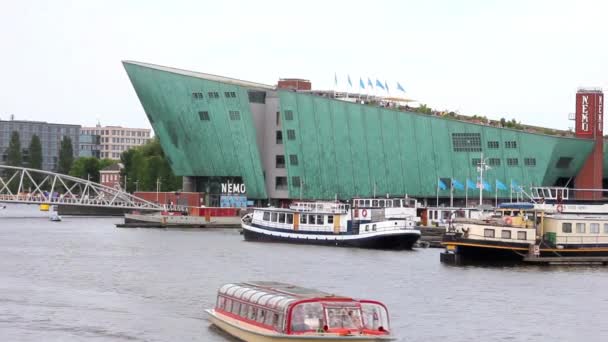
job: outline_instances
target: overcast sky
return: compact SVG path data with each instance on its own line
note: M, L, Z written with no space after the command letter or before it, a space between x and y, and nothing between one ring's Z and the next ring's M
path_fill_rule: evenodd
M350 74L356 87L360 76L387 80L390 86L398 81L405 87L407 96L440 110L454 110L462 114L514 118L525 123L564 129L574 125L566 116L575 110L575 92L580 85L608 88L608 1L524 1L454 0L396 1L219 1L64 1L3 1L0 6L0 119L6 119L13 113L17 119L94 125L99 119L103 125L119 125L131 127L150 127L120 60L135 60L272 84L280 77L309 78L316 89L333 87L335 72L343 85L346 74Z

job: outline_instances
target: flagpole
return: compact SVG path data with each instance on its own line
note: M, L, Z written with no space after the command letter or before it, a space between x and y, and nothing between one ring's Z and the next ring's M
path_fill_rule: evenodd
M513 201L512 197L513 191L513 182L511 178L510 180L510 200L511 204Z
M438 199L439 185L439 179L438 179L436 191L436 207L439 207L438 203Z
M467 177L465 185L465 208L468 208L468 183L469 181Z
M497 185L498 179L496 179L495 182L495 207L498 207L497 202L498 193L498 189Z
M450 207L453 207L453 192L454 187L453 178L451 178L450 191Z
M479 206L481 206L483 202L482 203L483 192L482 194L483 188L483 173L485 164L484 161L483 156L483 152L481 152L481 159L479 167L480 177L480 181L479 200Z

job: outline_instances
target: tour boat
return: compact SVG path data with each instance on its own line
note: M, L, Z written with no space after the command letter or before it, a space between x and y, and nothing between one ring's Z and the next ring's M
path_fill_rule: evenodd
M386 249L410 249L420 237L420 230L416 229L419 220L416 216L416 200L407 198L385 199L353 199L352 205L338 202L303 202L295 203L289 208L256 208L253 213L244 216L241 223L245 240L252 241L286 242L351 247Z
M255 342L270 341L274 342L293 341L305 341L310 342L334 340L359 341L383 341L394 340L389 327L389 319L387 307L379 301L355 299L283 283L267 281L257 281L222 285L218 291L215 307L206 311L212 324L234 337L244 341Z
M562 257L603 257L608 256L608 215L577 213L546 212L535 208L534 204L515 203L502 205L494 214L483 219L455 219L446 230L442 243L446 249L441 256L441 260L449 263L511 260L524 261L533 258Z

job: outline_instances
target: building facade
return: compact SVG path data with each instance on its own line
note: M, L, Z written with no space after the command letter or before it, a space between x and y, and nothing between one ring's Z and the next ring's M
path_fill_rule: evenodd
M392 106L356 103L314 94L306 82L282 80L288 89L207 74L136 62L122 62L174 172L184 177L184 191L212 192L219 187L218 183L241 183L245 185L247 197L253 199L347 199L360 196L414 196L422 198L449 197L451 192L437 185L454 179L463 184L478 183L477 167L482 156L491 169L484 173L484 182L491 186L485 197L509 198L513 185L534 186L572 185L583 166L592 155L597 141L593 139L540 134L449 119L414 112ZM455 198L474 197L474 189L452 189ZM600 154L600 165L607 159Z
M5 164L7 160L7 151L13 130L19 133L20 143L22 151L23 166L28 166L29 156L29 146L33 135L37 135L41 141L42 149L42 169L48 171L55 171L57 168L61 143L63 137L69 137L72 142L72 146L74 153L74 157L78 157L79 146L80 126L78 125L59 124L34 121L10 120L6 121L0 120L0 164Z
M121 188L121 171L123 168L123 164L117 163L108 166L100 171L100 184L109 187L117 189Z
M121 153L133 147L139 146L147 143L150 138L151 129L141 128L126 128L118 126L104 126L98 125L95 127L82 127L81 131L83 135L91 135L100 137L100 158L106 158L115 160L119 160Z
M80 136L79 157L89 157L100 158L101 154L101 144L100 146L101 137L98 135L85 134L81 134Z

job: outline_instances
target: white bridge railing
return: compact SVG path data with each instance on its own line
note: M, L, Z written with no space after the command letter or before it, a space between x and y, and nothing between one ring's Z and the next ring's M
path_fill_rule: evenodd
M159 211L164 210L164 206L141 199L119 189L110 187L75 177L47 171L4 165L0 165L0 202L34 204L51 204L98 207L107 207L127 209L142 209Z

